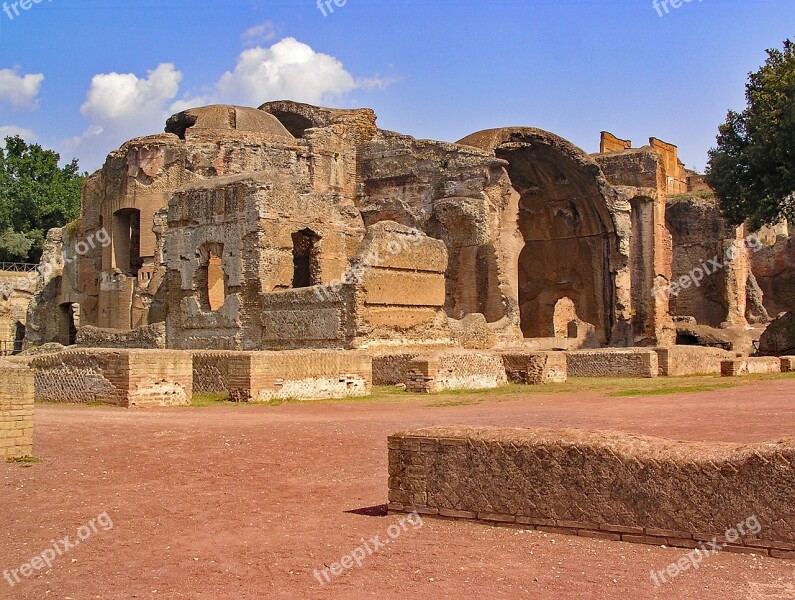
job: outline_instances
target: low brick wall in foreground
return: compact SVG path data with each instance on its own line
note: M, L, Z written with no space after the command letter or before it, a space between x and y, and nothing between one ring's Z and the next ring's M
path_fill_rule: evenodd
M180 351L150 350L69 349L60 353L35 357L30 363L35 372L35 398L40 401L75 403L101 402L122 407L150 407L190 405L192 396L192 362L190 352Z
M34 377L34 373L29 369L0 366L0 459L12 459L32 456L33 452Z
M620 349L610 348L603 349L566 352L569 377L611 378L626 377L653 378L658 376L659 372L658 354L653 350L639 349Z
M539 430L453 427L432 427L397 434L389 437L389 508L393 511L488 522L612 540L691 548L715 538L730 551L749 552L783 558L795 558L795 445L791 442L745 445L699 442L681 442L627 434L570 430ZM762 529L754 538L724 539L726 532L755 517Z

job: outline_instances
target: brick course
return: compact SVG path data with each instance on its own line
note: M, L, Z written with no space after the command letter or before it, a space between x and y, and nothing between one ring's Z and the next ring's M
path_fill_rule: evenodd
M570 430L542 430L452 427L433 427L396 434L389 438L389 510L496 523L512 523L528 528L587 536L594 535L631 542L690 547L723 535L730 529L752 517L757 517L763 529L754 539L744 538L731 545L763 556L795 549L795 447L790 441L752 445L675 441L627 434Z
M34 375L32 370L24 368L7 368L0 365L0 459L11 459L31 456L33 452Z
M160 350L134 350L72 349L60 353L36 357L30 363L35 372L35 388L36 398L41 401L76 403L102 402L123 407L175 406L190 405L193 390L191 353L187 352Z

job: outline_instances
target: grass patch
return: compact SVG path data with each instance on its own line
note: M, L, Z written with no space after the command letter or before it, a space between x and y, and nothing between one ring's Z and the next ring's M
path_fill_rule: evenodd
M190 408L202 408L214 406L237 405L240 403L234 403L230 401L230 397L228 393L197 393L192 396Z
M721 389L727 389L737 387L737 384L725 384L703 385L681 386L674 386L666 388L652 389L636 389L624 390L610 393L609 397L655 396L672 394L687 393L709 392Z

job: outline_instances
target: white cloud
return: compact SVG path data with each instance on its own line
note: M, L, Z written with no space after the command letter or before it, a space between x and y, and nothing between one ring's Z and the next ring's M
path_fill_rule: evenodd
M0 72L0 102L4 102L9 104L16 109L28 109L32 110L38 108L38 95L42 84L45 78L43 74L32 74L20 75L17 69L2 69Z
M177 101L170 105L169 111L172 115L189 109L194 108L211 105L216 101L212 96L197 96L195 97L187 97Z
M6 126L0 126L0 142L7 137L19 136L29 143L36 141L37 137L33 131L29 129L12 125L8 125Z
M339 60L329 55L316 52L309 46L290 37L283 39L269 48L256 47L240 53L235 71L224 73L217 86L223 100L243 103L255 106L267 101L285 99L311 103L320 103L330 98L340 96L357 88L357 83Z
M275 24L271 21L266 21L264 23L251 27L242 34L241 39L244 45L248 47L272 41L276 36L276 29Z
M148 77L143 79L131 73L126 74L112 73L94 75L85 101L80 112L94 124L127 130L131 128L150 127L155 122L160 123L171 101L177 96L182 78L182 72L176 70L174 64L164 63L148 73Z

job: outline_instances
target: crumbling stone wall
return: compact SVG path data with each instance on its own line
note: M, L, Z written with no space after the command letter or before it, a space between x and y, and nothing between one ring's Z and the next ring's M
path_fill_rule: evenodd
M766 246L751 255L751 263L753 272L764 295L763 304L772 317L777 317L780 313L795 310L795 242L791 236L779 236L772 245Z
M154 323L154 324L137 328L127 332L111 329L103 329L90 326L81 326L77 334L76 345L80 347L92 348L147 349L166 349L166 329L164 323Z
M721 362L734 358L735 353L720 349L697 346L674 346L667 348L654 348L658 356L659 372L660 376L683 376L717 374L721 374Z
M26 331L28 308L36 290L37 273L13 272L0 271L0 352L8 353L21 351Z
M190 353L177 351L71 349L63 352L35 357L30 363L35 372L35 388L36 398L41 401L72 403L100 402L128 408L141 407L190 405L192 395L192 362Z
M230 374L232 370L236 352L232 351L197 351L192 353L193 375L193 393L230 393Z
M502 358L508 379L513 383L532 385L544 385L556 383L566 383L568 378L568 369L566 355L562 352L516 352L501 352Z
M0 459L11 459L32 456L33 451L34 378L33 370L25 368L18 368L4 362L0 367Z
M688 196L675 198L669 201L666 217L674 242L672 281L685 283L670 298L671 315L680 317L693 316L699 323L716 327L727 325L748 327L746 316L748 281L751 275L748 251L744 242L745 235L744 228L733 228L721 217L717 199ZM696 284L689 275L696 269L705 270L705 265L711 272ZM722 268L717 268L711 260L717 260ZM734 260L728 260L728 256L735 256Z
M445 351L420 356L408 363L406 384L408 391L414 393L436 393L449 390L493 389L506 385L508 381L502 360L499 355L488 353L475 353L459 351Z
M389 506L391 511L406 512L417 511L424 515L518 525L556 533L567 533L610 540L692 548L716 538L734 548L745 548L758 554L784 558L795 557L795 503L795 447L789 442L748 445L675 441L628 434L586 431L444 427L433 427L395 434L389 438ZM726 532L756 516L761 529L758 534L726 539Z
M237 352L229 355L228 385L231 399L238 402L267 402L273 400L306 400L368 396L372 389L372 358L361 352L314 350L301 351L261 352Z
M657 353L653 350L637 349L597 349L566 352L568 375L572 377L587 377L591 378L614 377L628 377L653 378L658 376L659 370Z

